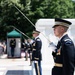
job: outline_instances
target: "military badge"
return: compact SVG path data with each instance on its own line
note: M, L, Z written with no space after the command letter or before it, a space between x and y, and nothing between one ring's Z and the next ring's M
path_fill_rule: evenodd
M57 51L56 55L61 55L61 45L60 47Z

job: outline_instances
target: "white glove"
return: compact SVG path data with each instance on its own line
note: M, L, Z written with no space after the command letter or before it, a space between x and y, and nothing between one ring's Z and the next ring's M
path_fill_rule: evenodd
M38 63L38 61L34 61L34 63Z
M52 42L50 43L49 44L49 48L50 46L52 50L55 51L55 49L57 49L55 44Z

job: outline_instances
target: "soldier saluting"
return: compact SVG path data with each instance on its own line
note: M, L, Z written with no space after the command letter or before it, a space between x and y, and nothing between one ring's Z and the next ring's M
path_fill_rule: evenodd
M42 43L39 37L38 37L40 32L38 31L33 31L34 43L33 41L32 47L33 45L32 52L32 60L34 64L36 73L36 75L42 75L42 71L41 64L42 56L41 51Z
M55 51L52 52L52 53L54 60L55 64L52 70L52 75L74 75L74 64L75 58L74 60L75 53L74 55L75 51L74 44L72 40L70 38L67 33L66 33L68 29L71 24L71 22L69 22L69 21L58 18L55 18L55 25L53 26L54 30L54 32L55 36L59 38L59 41L56 47L54 48L56 48ZM53 44L51 43L50 43L51 45Z

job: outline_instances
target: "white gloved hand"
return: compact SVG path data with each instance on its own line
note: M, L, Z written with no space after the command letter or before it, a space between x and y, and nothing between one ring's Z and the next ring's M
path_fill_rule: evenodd
M52 41L50 44L49 42L49 47L51 47L52 51L56 51L54 50L58 48L56 46Z
M38 63L38 61L34 61L34 63Z

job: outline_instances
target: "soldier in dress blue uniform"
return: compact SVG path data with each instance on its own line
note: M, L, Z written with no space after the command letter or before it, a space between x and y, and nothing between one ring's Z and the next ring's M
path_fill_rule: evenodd
M24 46L25 57L25 61L28 61L28 49L27 40L25 39L23 44Z
M11 56L14 57L14 54L16 45L16 41L13 37L10 41L11 52Z
M32 60L32 41L33 40L29 39L27 41L28 50L27 48L30 60L30 67L32 63L31 58Z
M57 46L54 48L56 48L52 53L54 60L55 64L53 68L52 69L52 75L74 75L74 64L75 58L74 60L75 53L74 55L75 51L74 44L73 42L66 32L67 32L68 29L71 24L71 22L69 22L69 21L58 18L55 18L55 25L53 26L54 30L54 32L55 36L59 38L59 40ZM50 44L54 46L51 42Z
M42 71L41 64L42 56L41 51L42 43L39 37L38 37L40 32L38 31L33 31L34 43L33 41L32 47L33 45L32 52L32 60L34 63L36 74L37 75L42 75Z

